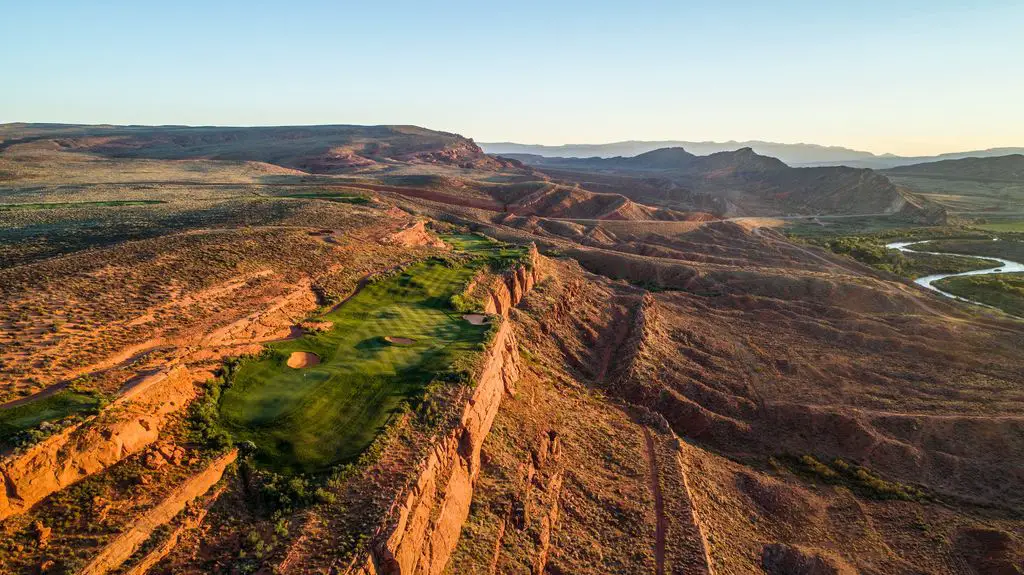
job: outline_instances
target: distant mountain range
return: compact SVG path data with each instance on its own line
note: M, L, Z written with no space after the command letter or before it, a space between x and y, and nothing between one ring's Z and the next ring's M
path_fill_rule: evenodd
M592 191L621 194L637 202L680 210L708 211L720 215L867 214L901 214L924 221L944 217L874 170L841 166L792 167L773 157L758 154L750 147L698 156L680 147L658 149L632 157L590 158L547 157L528 154L510 154L506 157L542 171L559 181L576 183Z
M697 142L683 141L625 141L605 144L589 144L550 146L523 144L506 142L490 143L478 143L486 153L499 155L528 154L549 157L576 158L600 157L607 158L618 156L629 157L664 148L685 148L689 153L704 155L750 147L757 154L777 158L792 167L844 165L861 168L883 169L926 162L974 157L990 157L1024 153L1024 147L996 148L943 154L935 156L906 157L889 154L877 155L869 152L834 146L824 146L813 144L789 144L760 141Z

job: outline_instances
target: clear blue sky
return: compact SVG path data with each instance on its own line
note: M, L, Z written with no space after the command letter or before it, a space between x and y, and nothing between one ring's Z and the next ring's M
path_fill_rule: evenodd
M0 0L0 120L102 123L254 125L341 123L401 123L457 132L477 140L556 144L640 139L737 140L750 139L842 145L878 152L917 154L1024 144L1024 0L708 1L533 2L319 1L260 2Z

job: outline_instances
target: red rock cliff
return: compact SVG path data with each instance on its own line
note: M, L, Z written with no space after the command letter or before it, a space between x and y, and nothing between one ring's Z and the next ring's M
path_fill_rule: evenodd
M459 425L439 441L420 467L417 482L399 496L385 525L377 534L369 555L358 559L348 573L353 575L412 574L436 575L443 571L458 541L463 524L468 516L474 485L479 472L481 447L491 427L505 393L512 393L519 376L518 344L507 319L500 328L487 354L472 395L462 412ZM532 265L511 271L496 279L490 287L486 311L506 317L510 308L518 303L539 278L542 259L533 248L531 252Z
M47 496L92 474L102 470L139 451L157 439L159 430L168 414L185 406L195 393L188 370L179 366L143 379L129 388L99 416L68 428L19 453L0 462L0 520L23 512Z

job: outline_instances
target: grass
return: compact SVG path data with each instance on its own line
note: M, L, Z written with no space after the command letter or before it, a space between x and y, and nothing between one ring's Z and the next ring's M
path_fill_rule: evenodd
M823 462L810 455L799 457L783 457L782 460L786 462L793 471L802 476L829 484L844 486L861 495L872 499L887 500L921 501L927 498L926 494L916 487L902 483L885 480L867 468L837 458L828 463Z
M110 200L108 201L59 202L32 203L14 204L0 204L0 210L37 210L76 207L101 207L124 206L134 206L167 203L160 200Z
M941 255L921 253L908 253L886 248L887 239L881 239L876 236L847 236L828 240L822 244L835 253L847 255L861 262L885 271L913 279L939 273L958 273L996 267L1000 265L999 261L959 255ZM927 249L922 247L929 243L914 248Z
M1018 221L1011 221L995 222L979 224L975 224L972 226L987 231L998 232L1007 232L1024 233L1024 220L1020 220Z
M65 390L53 395L34 401L8 408L0 409L0 446L10 446L22 439L29 439L22 434L37 428L43 424L60 420L73 415L85 412L91 413L101 406L102 400L94 394Z
M422 398L427 386L442 374L459 378L482 349L490 326L473 326L449 306L452 296L460 293L482 267L519 257L525 249L508 247L475 235L446 238L467 256L463 261L430 259L369 284L339 308L318 318L333 323L331 330L269 345L264 355L242 363L220 399L221 422L236 441L252 441L257 447L256 459L280 471L313 472L356 459L397 412ZM315 353L322 363L302 370L285 366L290 353L299 351ZM415 340L411 345L393 345L384 339L391 335Z
M989 274L948 278L940 280L934 284L938 288L950 293L996 307L1012 315L1024 318L1024 273L1007 273L1005 274Z
M902 266L902 274L913 279L935 274L950 273L959 273L983 269L995 268L1001 266L1000 261L966 256L941 255L918 253L900 253L903 259Z
M997 257L1018 262L1024 262L1024 241L1009 237L1005 237L998 241L993 241L989 238L979 239L944 240L930 241L913 247L915 249L930 251L952 253L984 257Z

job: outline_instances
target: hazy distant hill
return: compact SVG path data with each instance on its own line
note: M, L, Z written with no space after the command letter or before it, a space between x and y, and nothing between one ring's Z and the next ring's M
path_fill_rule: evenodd
M487 155L470 139L456 134L431 130L415 126L391 125L370 126L340 125L251 127L127 126L48 124L0 124L0 150L15 144L48 141L63 150L85 152L120 158L235 160L265 162L315 173L330 173L395 161L415 163L433 163L467 167L500 167L506 163Z
M893 168L886 171L895 175L933 177L987 181L1024 182L1024 154L1012 154L1003 156L989 157L974 157L916 164Z
M834 147L811 144L784 144L760 141L699 142L681 141L627 141L605 144L592 144L548 146L521 144L504 142L500 143L481 143L480 146L488 153L503 155L516 154L532 154L550 157L596 157L635 156L658 149L671 148L683 148L694 154L703 155L749 147L758 154L777 158L790 165L797 165L811 163L863 160L876 158L875 154L841 147Z
M662 148L681 147L694 154L703 155L749 147L757 154L774 157L793 167L844 165L854 167L880 169L932 161L970 157L987 157L1024 153L1024 148L999 148L942 154L937 156L904 157L890 154L876 155L872 153L842 147L811 144L788 144L759 141L735 142L641 141L626 141L604 144L588 144L553 146L532 145L505 142L479 144L487 153L505 155L530 154L548 157L580 158L597 157L634 156Z
M851 214L884 214L900 212L922 217L927 215L920 201L876 171L847 167L790 167L778 159L758 154L749 147L706 155L695 155L680 147L655 150L632 157L557 158L515 154L510 156L557 178L577 182L592 190L620 193L640 202L665 205L680 209L710 210L721 215Z

